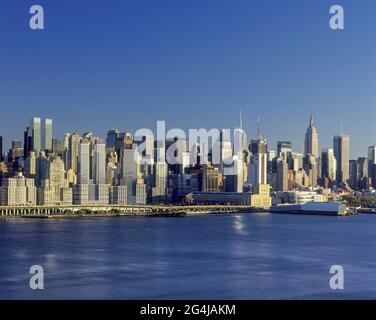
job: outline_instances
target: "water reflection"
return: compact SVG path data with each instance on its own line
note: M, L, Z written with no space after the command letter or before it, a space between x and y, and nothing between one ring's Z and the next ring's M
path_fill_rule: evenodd
M247 235L248 233L246 230L246 225L244 221L244 216L242 215L236 215L234 218L234 229L237 234L242 235Z

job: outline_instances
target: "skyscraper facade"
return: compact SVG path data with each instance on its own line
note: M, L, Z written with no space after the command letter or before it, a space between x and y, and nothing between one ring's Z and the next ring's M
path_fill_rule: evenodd
M376 176L375 172L376 162L376 145L374 145L369 147L368 148L368 175L371 179L372 186L375 187L376 185Z
M52 151L53 149L52 142L53 144L53 121L50 119L44 119L42 122L41 144L41 150L47 150Z
M44 119L42 122L41 118L34 117L30 120L29 125L24 133L24 139L23 154L25 159L29 157L31 151L34 151L37 157L41 151L47 150L51 152L53 151L53 121L50 119Z
M328 178L332 182L336 180L337 163L336 158L335 158L333 149L332 149L327 148L322 150L322 175L323 179L324 177Z
M106 182L106 177L105 173L106 169L106 145L102 143L98 143L94 145L94 183L97 184L105 184Z
M291 154L292 150L292 145L291 141L278 141L277 144L277 155L282 157L285 159L287 159L288 154Z
M30 120L28 136L31 137L31 150L29 151L35 151L38 156L41 150L41 119L35 117Z
M305 137L304 152L306 154L310 154L316 157L318 157L319 156L318 151L318 133L316 128L314 125L313 121L313 117L311 115L309 125L306 131Z
M346 182L349 178L349 136L347 135L342 135L338 136L333 137L333 145L334 155L337 161L337 165L336 180L338 183L342 183Z
M78 176L79 184L88 184L90 180L90 146L88 142L83 142L79 144L78 165Z

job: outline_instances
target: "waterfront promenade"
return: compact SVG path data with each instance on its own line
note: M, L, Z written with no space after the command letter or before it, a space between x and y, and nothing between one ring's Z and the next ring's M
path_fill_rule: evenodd
M124 206L116 205L69 205L65 206L0 206L0 218L15 217L52 217L68 217L91 216L183 216L189 214L220 213L233 213L262 211L262 210L247 206L222 205L176 206L150 205L128 205Z

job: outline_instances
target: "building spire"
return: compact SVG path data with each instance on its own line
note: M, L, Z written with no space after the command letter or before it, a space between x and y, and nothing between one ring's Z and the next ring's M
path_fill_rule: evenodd
M313 117L311 113L310 118L310 122L309 126L312 127L313 127Z
M257 128L258 126L257 131L257 137L260 138L260 118L258 115L257 122Z
M243 125L242 116L242 110L240 110L240 129L244 130L243 129Z
M340 121L340 136L344 135L343 134L343 127L342 118Z

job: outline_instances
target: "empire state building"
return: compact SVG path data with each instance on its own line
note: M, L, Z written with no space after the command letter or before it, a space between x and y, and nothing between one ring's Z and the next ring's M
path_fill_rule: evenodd
M318 150L318 135L317 130L313 123L313 118L311 115L309 125L306 132L305 136L305 140L304 149L305 154L309 154L313 155L316 157L320 156L319 155Z

